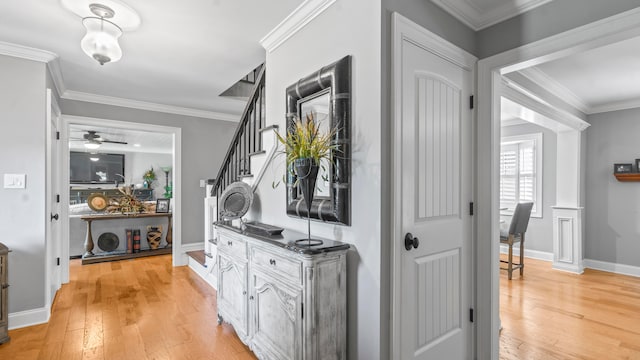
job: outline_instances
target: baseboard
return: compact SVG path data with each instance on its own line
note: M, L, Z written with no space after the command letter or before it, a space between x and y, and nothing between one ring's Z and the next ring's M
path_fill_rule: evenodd
M11 313L8 314L8 329L10 330L15 329L46 323L49 321L50 313L50 309L46 307L40 308Z
M609 272L637 277L640 277L640 267L636 266L614 263L596 260L588 259L584 259L584 267L587 268Z
M524 254L525 257L530 258L547 261L553 261L553 253L527 249L525 247ZM500 252L503 254L508 254L508 246L500 244ZM519 256L519 247L513 246L513 252L514 256Z
M206 282L213 288L217 290L216 281L210 273L210 269L200 264L199 262L192 258L189 258L188 263L188 267L201 277Z

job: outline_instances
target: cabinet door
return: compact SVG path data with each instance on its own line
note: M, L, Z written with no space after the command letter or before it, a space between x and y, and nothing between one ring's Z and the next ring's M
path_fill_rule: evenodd
M291 359L302 359L302 290L283 285L270 276L257 271L252 272L250 277L251 285L250 307L251 315L252 347L260 359L276 359L280 360Z
M219 269L218 270L218 288L217 297L218 313L227 322L234 326L236 332L241 338L245 338L247 334L247 263L235 261L219 253L218 258Z

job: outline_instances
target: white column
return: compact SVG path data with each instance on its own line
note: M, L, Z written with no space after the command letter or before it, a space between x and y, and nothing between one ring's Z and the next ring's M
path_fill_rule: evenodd
M577 273L583 273L584 244L583 231L583 215L584 209L581 205L581 180L583 176L581 144L583 140L582 131L576 130L557 132L557 139L556 206L553 206L553 219L554 237L553 247L554 251L552 268Z

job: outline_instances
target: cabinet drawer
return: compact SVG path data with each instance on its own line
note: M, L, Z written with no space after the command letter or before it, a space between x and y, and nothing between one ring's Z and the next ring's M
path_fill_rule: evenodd
M251 247L250 252L251 263L260 267L268 269L278 275L282 276L282 280L291 281L297 284L301 283L302 275L302 265L301 261L294 260L268 251L261 248Z
M247 248L246 241L240 237L236 236L226 233L219 233L218 247L218 251L242 260L247 260Z

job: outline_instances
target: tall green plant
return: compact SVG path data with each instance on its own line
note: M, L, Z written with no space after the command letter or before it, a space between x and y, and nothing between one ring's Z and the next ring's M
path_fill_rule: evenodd
M284 137L276 131L276 135L280 143L284 145L285 149L287 166L293 164L296 159L311 158L315 160L318 165L324 159L331 163L331 151L337 149L336 145L331 143L336 132L336 128L331 128L328 132L324 133L320 132L319 124L315 122L313 113L308 113L305 119L296 119L293 127Z
M293 165L296 159L312 158L325 171L324 164L333 164L332 151L339 151L337 144L333 144L333 139L337 131L336 127L332 127L326 132L321 132L319 123L315 121L315 116L311 113L307 113L304 119L296 118L293 125L284 137L279 132L275 131L278 140L285 148L280 152L286 156L286 166L289 172L294 173ZM278 186L279 182L272 185L274 187ZM327 180L325 175L323 180Z

